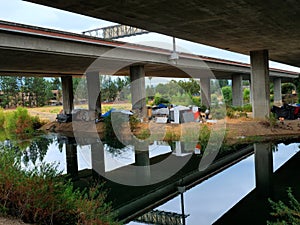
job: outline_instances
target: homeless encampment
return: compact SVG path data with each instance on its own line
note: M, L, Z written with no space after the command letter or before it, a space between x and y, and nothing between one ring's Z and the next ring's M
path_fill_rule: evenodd
M284 105L280 107L274 106L271 108L271 112L274 113L277 119L280 117L283 117L284 119L293 120L299 118L300 118L300 106L296 105L292 105L284 104Z

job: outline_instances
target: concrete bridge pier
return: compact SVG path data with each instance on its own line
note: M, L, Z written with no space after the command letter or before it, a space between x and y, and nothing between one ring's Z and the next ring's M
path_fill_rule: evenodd
M132 110L136 113L137 113L140 118L145 118L147 117L146 104L146 98L145 77L145 73L144 66L142 65L133 65L135 66L130 66L130 78L131 84L130 84L132 103Z
M273 172L273 157L271 145L270 143L256 143L258 144L254 144L255 158L255 168L256 186L257 194L258 198L266 198L271 196L272 194Z
M200 83L201 99L201 104L207 106L205 107L210 107L211 101L211 94L210 83L210 79L209 77L205 77L200 79Z
M274 78L273 82L274 88L274 105L279 106L283 105L282 104L282 95L281 82L281 78L277 77L278 78Z
M267 116L268 118L270 114L270 99L269 76L269 65L268 50L260 50L256 51L250 51L251 71L251 85L253 118L263 119Z
M62 84L62 88L63 106L63 110L65 114L70 114L74 108L74 105L73 100L74 102L73 87L72 76L62 76L61 78Z
M97 118L100 114L101 116L101 98L100 85L99 72L95 71L91 72L87 72L86 75L87 82L88 98L88 110L96 114L96 116Z
M242 75L232 75L232 105L235 106L243 106L243 94L242 79L243 81Z

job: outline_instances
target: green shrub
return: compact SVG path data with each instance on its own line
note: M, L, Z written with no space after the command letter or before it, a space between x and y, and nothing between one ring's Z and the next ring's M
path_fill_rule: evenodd
M200 96L193 96L192 99L193 104L199 107L201 104L201 100Z
M105 203L106 193L102 189L101 185L96 186L87 191L74 190L71 182L65 182L55 166L51 164L43 164L28 171L21 170L21 161L14 156L12 151L8 151L1 147L0 152L0 181L1 185L0 192L0 213L12 215L30 223L43 224L56 224L60 225L75 224L118 224L114 221L115 215L112 213L110 204Z
M226 104L228 105L232 104L232 88L229 86L226 86L222 87L222 93Z
M5 113L3 126L8 133L12 135L16 135L33 134L36 129L40 128L43 124L40 120L38 116L34 116L34 117L30 116L26 108L19 107L14 111L10 111ZM0 121L1 119L1 112L0 110Z
M160 103L165 104L169 104L170 102L167 98L163 96L159 93L156 93L154 97L154 104L157 105L162 104Z
M247 104L243 106L243 111L248 112L252 112L252 105L251 104Z
M250 101L250 89L249 88L245 88L243 91L243 99L245 103L249 103Z
M267 225L291 224L300 224L300 204L298 200L294 197L290 188L287 191L288 194L289 204L285 204L283 201L275 202L269 199L269 201L273 210L274 211L270 214L277 220L275 222L271 221L267 221Z
M234 118L235 116L235 112L233 108L227 108L226 115L226 116L230 118Z
M36 121L37 119L32 119L32 118L28 113L27 109L20 107L19 107L14 111L8 112L6 116L5 123L5 128L9 133L18 135L21 134L32 133L34 132L33 125L34 120Z
M209 127L206 125L201 125L199 133L199 142L201 146L202 151L204 151L208 143L210 136L211 131Z

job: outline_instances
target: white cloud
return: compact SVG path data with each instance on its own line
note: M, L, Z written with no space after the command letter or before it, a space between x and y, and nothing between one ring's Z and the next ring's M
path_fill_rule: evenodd
M27 2L19 0L0 0L1 7L0 10L0 19L3 20L26 24L31 25L44 27L63 30L66 31L75 31L79 33L86 30L103 26L112 25L114 23L85 16L56 9Z

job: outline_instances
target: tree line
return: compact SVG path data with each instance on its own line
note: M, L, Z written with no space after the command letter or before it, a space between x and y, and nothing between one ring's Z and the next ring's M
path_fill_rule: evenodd
M51 99L61 99L61 83L60 78L47 79L39 77L22 77L2 76L0 79L0 107L4 108L20 106L27 107L34 107L47 105ZM146 96L149 101L156 100L155 104L161 102L169 102L187 105L192 104L199 105L201 100L200 91L200 86L199 82L193 79L186 79L182 80L172 80L167 83L160 83L155 86L151 85L147 85L146 90ZM100 75L100 84L101 98L103 102L124 101L131 101L130 86L130 77L114 77L106 75ZM211 80L211 96L212 102L220 102L222 101L227 104L230 104L232 100L232 91L228 80ZM73 78L73 87L75 103L88 99L87 84L86 79L82 78ZM290 84L282 84L282 93L291 93L294 88L300 86L298 83L296 85ZM249 102L250 98L250 91L247 87L244 91L244 102ZM58 90L58 96L54 96L53 90ZM271 83L271 95L273 92L273 88ZM244 86L250 85L244 81ZM219 97L223 95L223 100Z
M60 84L60 80L57 78L51 80L47 80L43 78L39 77L22 77L4 76L0 76L0 105L2 108L22 106L27 107L43 106L47 104L50 99L53 98L52 90L55 90Z

